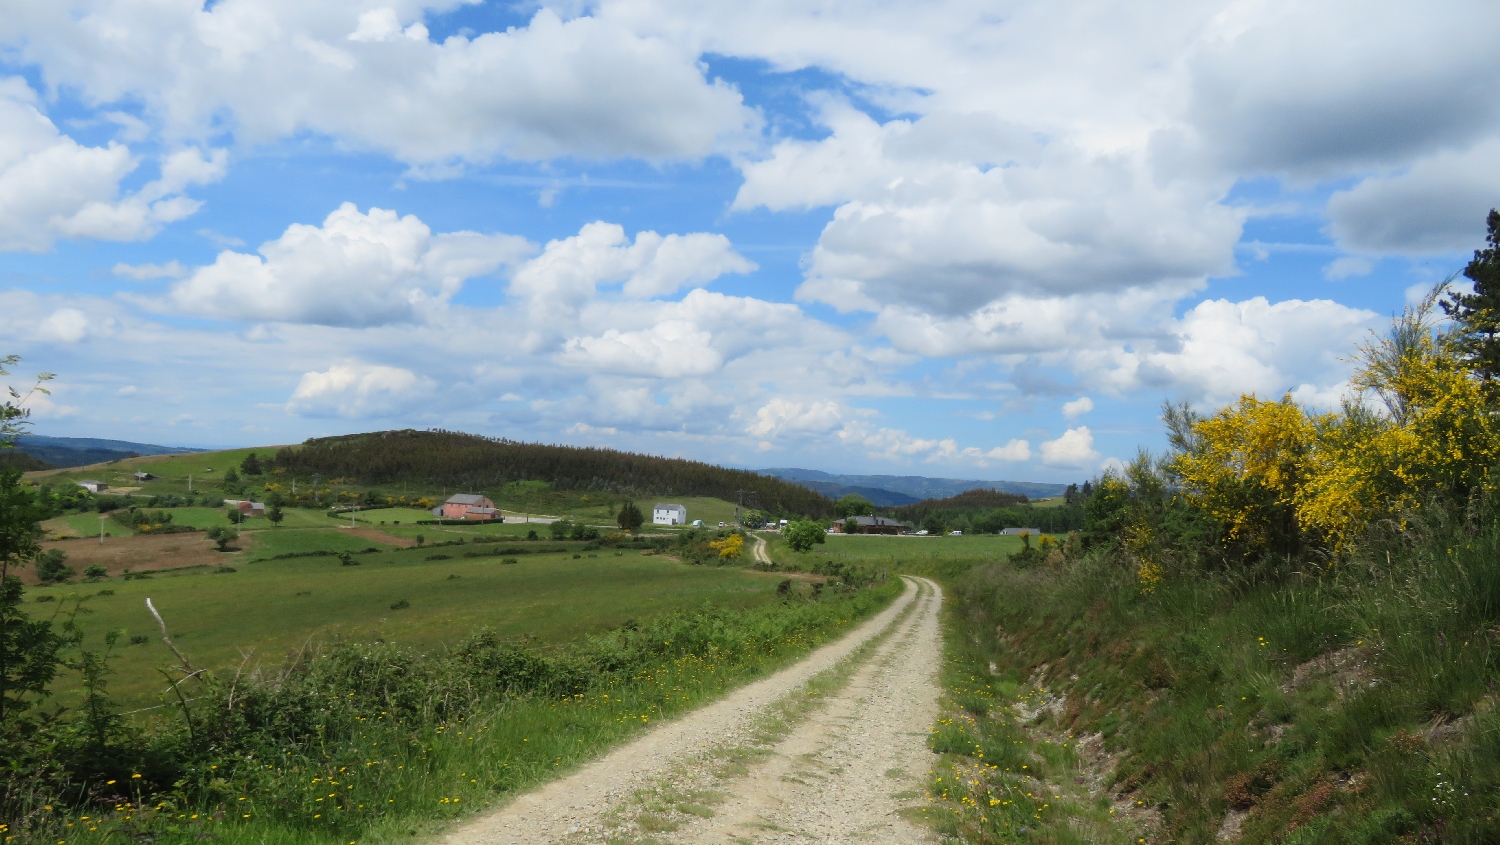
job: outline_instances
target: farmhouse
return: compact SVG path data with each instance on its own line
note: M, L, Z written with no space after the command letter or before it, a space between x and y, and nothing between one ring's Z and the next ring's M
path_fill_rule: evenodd
M680 504L657 503L653 508L653 524L664 525L676 525L685 524L687 520L686 508Z
M835 528L841 533L849 533L849 523L851 519L855 524L853 533L864 534L883 534L894 535L907 533L909 527L904 524L884 517L872 516L856 516L834 523Z
M81 480L76 482L78 486L82 487L92 493L98 493L102 492L108 488L107 484L103 482L95 480Z
M135 481L140 482L155 480L159 477L149 473L137 471L133 476Z
M227 507L231 507L236 508L239 512L248 517L253 517L264 516L265 512L265 504L246 500L240 500L226 499L223 504Z
M1003 535L1014 536L1019 535L1028 534L1040 537L1043 532L1037 528L1005 528L999 533Z
M481 520L501 520L501 514L495 507L494 502L487 497L477 494L454 494L438 507L433 509L433 515L443 518Z

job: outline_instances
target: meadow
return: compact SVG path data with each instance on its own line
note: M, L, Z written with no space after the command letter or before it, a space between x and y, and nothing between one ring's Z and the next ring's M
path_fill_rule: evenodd
M409 610L439 599L457 605L452 587L494 576L489 589L517 599L509 618L485 609L477 620L432 613L428 621L453 628L482 621L504 626L424 649L414 646L426 632L408 618L363 631L386 641L332 640L303 652L286 673L257 678L228 673L189 683L187 700L125 721L84 721L85 730L41 727L36 759L18 751L21 772L40 765L52 780L0 775L10 826L7 840L97 844L127 838L157 842L308 843L335 845L402 841L439 832L446 824L537 783L557 776L650 727L789 663L884 607L903 588L898 578L860 590L813 591L801 586L778 592L776 578L723 568L696 568L630 554L474 565L491 571L460 570L459 558L409 568L427 575ZM193 614L230 609L194 601L235 574L178 578L177 604L153 590L183 649L198 659L209 636L193 629ZM264 620L261 609L297 614L299 597L278 579L264 602L246 601L245 627ZM345 593L370 564L329 575L324 585ZM166 579L122 585L109 598L129 604L146 594L123 589L167 586ZM80 780L57 780L57 765L67 766Z
M825 542L804 553L793 551L779 534L766 533L769 554L779 567L799 571L815 572L831 563L886 570L890 574L915 574L936 577L960 573L975 565L1004 560L1024 547L1020 537L995 535L939 536L827 535Z
M42 483L72 482L87 479L103 481L111 488L108 492L119 491L182 495L191 492L201 494L217 490L226 471L232 467L237 468L252 451L262 458L270 457L281 447L269 446L247 449L235 449L192 454L147 456L121 459L102 464L29 473L26 478ZM139 471L158 476L155 480L140 482L134 481L133 474ZM189 490L190 476L193 484Z
M174 642L199 666L232 671L249 649L256 655L249 665L275 668L310 642L382 640L422 649L442 648L486 627L506 638L530 637L545 643L564 643L636 620L705 604L739 610L775 599L776 580L771 576L735 568L695 567L628 550L514 555L514 565L497 556L464 558L467 546L446 546L354 555L359 566L345 566L334 556L301 557L219 567L199 567L156 573L150 580L106 580L29 589L33 612L52 613L70 596L87 597L80 623L90 642L98 643L106 630L147 637L147 642L118 649L112 690L131 709L159 704L163 683L155 668L173 661L143 603L149 596L169 624ZM267 531L256 555L278 551L275 541L319 537L316 548L357 551L371 544L330 531ZM61 690L58 703L74 705L77 686ZM300 543L282 549L293 554L310 550ZM410 605L394 611L391 605L406 601Z

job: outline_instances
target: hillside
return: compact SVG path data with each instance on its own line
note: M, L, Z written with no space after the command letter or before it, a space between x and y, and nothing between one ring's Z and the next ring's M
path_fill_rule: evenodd
M966 491L950 497L926 500L898 507L880 509L883 514L909 524L922 526L933 532L952 530L989 534L1007 528L1035 528L1049 534L1067 533L1084 527L1084 514L1081 504L1064 502L1059 499L1044 503L1033 503L1023 495L982 488Z
M0 467L17 469L23 472L31 472L52 469L53 465L27 453L12 449L0 450Z
M57 437L31 434L25 434L18 439L16 450L53 467L75 467L107 462L137 456L192 453L200 450L105 439ZM23 466L27 471L49 468L45 466Z
M850 494L861 496L878 506L885 507L892 507L916 503L919 499L913 496L885 489L865 486L846 485L830 481L802 480L795 483L836 499Z
M272 465L294 475L351 478L365 485L386 485L405 482L484 490L518 480L549 482L555 489L646 496L701 496L736 501L743 489L746 506L774 514L832 515L832 499L808 488L746 470L736 470L701 462L601 449L516 442L453 432L402 430L314 439L278 452Z
M1045 498L1062 495L1067 485L1039 482L972 480L910 476L873 475L848 475L798 468L766 468L758 472L806 486L836 498L849 493L859 493L878 505L891 506L909 504L922 500L950 497L974 489L988 489L1035 498ZM868 489L885 491L898 497L906 497L905 501L883 501L868 493Z

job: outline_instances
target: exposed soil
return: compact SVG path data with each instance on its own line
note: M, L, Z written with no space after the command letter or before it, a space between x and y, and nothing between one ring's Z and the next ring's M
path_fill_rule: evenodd
M552 782L448 833L444 845L516 843L738 843L868 842L902 844L937 841L930 832L905 817L922 797L921 782L933 759L925 740L938 708L937 672L941 663L940 588L926 579L908 579L908 590L887 610L796 664L678 720L664 724L564 778ZM884 633L872 648L860 648Z
M46 541L41 544L46 549L58 548L67 553L67 564L81 576L85 567L97 563L105 565L110 576L120 576L128 567L132 572L157 571L186 567L223 564L234 565L247 560L246 552L253 550L255 542L253 532L242 533L234 545L240 550L226 553L217 552L215 543L207 539L203 532L186 532L177 534L135 535L107 537L102 546L96 538L82 538L64 541ZM28 567L19 574L25 582L36 583L32 568Z

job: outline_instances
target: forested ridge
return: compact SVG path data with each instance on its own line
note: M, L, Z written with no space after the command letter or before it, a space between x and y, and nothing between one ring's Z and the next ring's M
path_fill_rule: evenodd
M447 431L400 430L310 439L300 446L279 451L273 464L293 474L351 478L365 484L380 485L405 481L479 490L517 480L546 481L559 490L597 491L640 496L709 496L737 502L740 490L746 491L745 504L766 512L821 517L832 514L833 502L818 492L772 477L696 461L597 448L528 443Z
M958 530L968 533L994 533L1006 528L1035 528L1047 533L1065 533L1083 528L1083 512L1076 486L1070 486L1066 503L1061 506L1039 506L1031 502L1027 496L990 489L975 489L942 499L929 499L907 505L882 509L882 513L895 519L937 533Z

